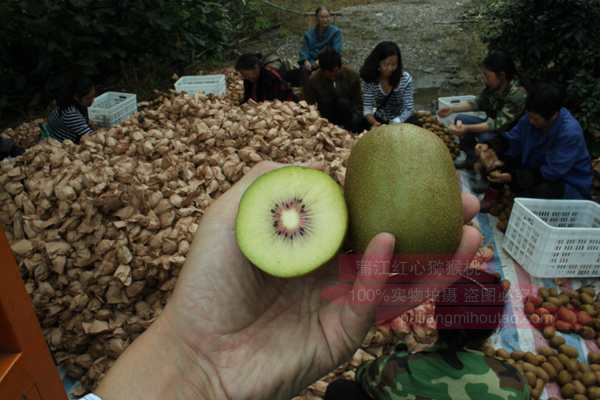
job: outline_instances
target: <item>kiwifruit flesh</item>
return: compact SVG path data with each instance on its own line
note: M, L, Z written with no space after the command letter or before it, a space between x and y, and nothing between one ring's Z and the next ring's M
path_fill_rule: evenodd
M242 195L236 219L236 237L239 248L249 261L264 272L277 277L292 277L304 275L318 268L334 257L343 243L348 228L348 214L342 189L330 176L323 172L315 169L297 166L287 166L267 172L255 180Z

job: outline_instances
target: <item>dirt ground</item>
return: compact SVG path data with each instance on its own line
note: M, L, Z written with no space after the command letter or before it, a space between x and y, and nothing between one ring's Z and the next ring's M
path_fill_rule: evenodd
M465 13L482 0L445 1L441 0L402 0L393 2L375 2L335 9L343 14L335 18L335 24L343 31L343 60L358 71L365 58L378 42L385 40L392 40L397 42L401 48L405 69L411 73L415 80L415 99L418 109L430 109L432 100L444 95L474 94L481 89L478 64L485 52L485 47L479 40ZM239 52L254 51L264 54L276 54L282 57L296 59L302 39L302 31L308 28L310 20L300 15L283 12L284 23L281 28L267 34L241 48Z

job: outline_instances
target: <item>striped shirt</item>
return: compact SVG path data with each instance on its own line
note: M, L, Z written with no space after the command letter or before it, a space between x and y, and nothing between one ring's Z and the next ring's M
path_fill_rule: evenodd
M87 118L74 106L70 106L63 111L60 116L57 109L53 110L49 115L48 120L48 126L51 137L62 142L63 141L68 139L75 143L79 143L79 141L82 136L93 132L89 125Z
M404 71L401 80L387 101L383 109L384 116L391 121L400 123L404 122L413 114L414 106L413 92L414 94L413 81L411 76L408 72ZM371 83L361 80L362 91L363 95L363 113L365 116L374 114L378 104L381 104L387 95L383 90L379 82L373 82Z

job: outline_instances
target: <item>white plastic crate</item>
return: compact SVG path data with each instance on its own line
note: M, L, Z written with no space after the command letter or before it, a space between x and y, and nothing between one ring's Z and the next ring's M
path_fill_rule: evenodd
M545 278L566 277L593 277L600 276L600 205L592 201L580 200L549 200L522 198L516 198L513 207L505 237L503 248L532 276Z
M458 96L442 97L438 98L438 110L443 108L447 108L455 105L461 102L466 101L475 101L476 97L475 95L461 95L463 96ZM438 117L439 121L446 126L447 126L454 122L454 119L457 114L451 114L446 117L442 118ZM473 111L468 112L460 112L460 114L471 115L480 117L485 119L486 115L485 112Z
M183 76L175 82L175 88L176 92L185 92L193 96L199 91L201 91L205 94L213 94L219 96L226 95L226 77L222 74L217 74L215 75Z
M95 98L94 102L88 109L89 119L98 126L108 128L117 124L127 119L137 111L137 97L135 94L116 92L106 92Z

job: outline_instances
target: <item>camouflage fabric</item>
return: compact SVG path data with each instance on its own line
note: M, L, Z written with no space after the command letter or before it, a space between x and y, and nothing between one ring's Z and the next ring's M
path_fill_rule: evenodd
M503 91L499 93L494 92L486 88L477 98L475 102L476 108L481 111L485 111L488 117L488 124L490 131L504 132L510 130L516 123L524 113L527 94L524 88L516 80L512 80L508 87Z
M482 352L471 350L460 351L457 355L463 365L462 369L451 367L451 361L446 361L443 349L438 346L423 352L411 354L401 348L391 355L382 357L360 366L356 375L356 380L373 399L380 400L522 400L530 398L529 386L522 375L511 365L486 356Z

